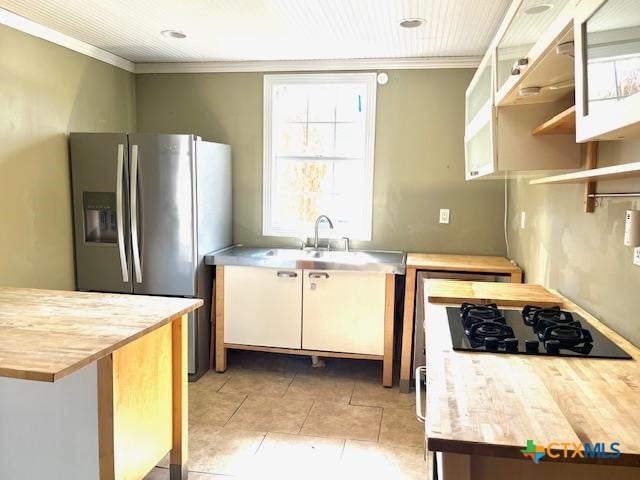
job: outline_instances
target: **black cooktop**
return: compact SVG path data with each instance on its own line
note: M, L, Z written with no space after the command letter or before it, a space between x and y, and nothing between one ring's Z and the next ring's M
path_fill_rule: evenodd
M631 358L628 354L582 317L573 312L562 311L558 308L544 308L533 306L526 306L522 311L498 309L495 304L479 305L465 303L460 308L446 307L454 350L537 355L627 359Z

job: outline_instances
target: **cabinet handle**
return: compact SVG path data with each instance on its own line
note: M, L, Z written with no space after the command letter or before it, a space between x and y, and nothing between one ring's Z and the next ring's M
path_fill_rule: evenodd
M329 274L325 273L313 272L311 273L309 273L309 278L317 279L322 278L328 279L329 278Z
M421 376L423 371L426 376L426 366L421 366L416 368L415 373L415 378L416 400L416 417L420 422L425 423L426 419L425 415L422 413L422 409L421 388L422 390L421 381Z
M282 278L295 278L299 275L296 272L280 271L277 272L277 277Z

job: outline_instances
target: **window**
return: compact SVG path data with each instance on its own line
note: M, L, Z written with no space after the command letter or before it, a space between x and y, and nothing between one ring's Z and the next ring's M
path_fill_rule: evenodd
M324 214L330 217L334 226L331 237L347 236L357 240L371 240L374 148L376 73L356 74L264 75L264 161L263 234L269 236L311 237L317 216Z

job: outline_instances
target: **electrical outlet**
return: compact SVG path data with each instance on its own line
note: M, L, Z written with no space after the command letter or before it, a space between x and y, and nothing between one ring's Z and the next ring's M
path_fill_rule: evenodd
M634 247L634 252L633 261L634 265L639 266L640 266L640 247L636 247L635 249Z
M439 223L444 224L449 224L450 214L450 210L448 209L440 209L440 212Z
M521 212L520 221L520 229L525 229L526 227L526 212L524 211Z

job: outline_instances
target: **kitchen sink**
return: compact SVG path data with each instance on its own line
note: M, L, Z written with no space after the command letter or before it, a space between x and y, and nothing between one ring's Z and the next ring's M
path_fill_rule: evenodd
M265 248L236 246L204 256L207 264L220 265L259 266L277 268L318 270L352 270L404 274L406 253L398 251L376 251L372 250L346 251L341 251L321 249Z

